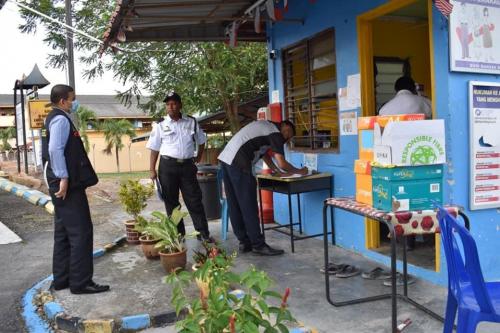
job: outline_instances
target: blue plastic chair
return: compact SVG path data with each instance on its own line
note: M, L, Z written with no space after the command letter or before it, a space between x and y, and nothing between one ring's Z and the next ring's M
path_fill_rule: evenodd
M219 168L219 169L217 173L217 182L220 201L221 207L221 239L225 241L227 238L228 230L229 226L229 222L228 207L227 200L224 189L223 180L222 168Z
M455 317L458 309L457 333L474 333L479 322L483 321L500 323L500 282L485 282L480 265L476 243L468 230L457 222L455 218L444 208L440 208L438 216L448 269L448 296L446 308L445 320L443 332L448 333L453 332Z

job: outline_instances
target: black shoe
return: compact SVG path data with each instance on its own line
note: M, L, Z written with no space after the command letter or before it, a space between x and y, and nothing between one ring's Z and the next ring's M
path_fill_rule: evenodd
M197 234L197 240L200 241L202 241L208 243L215 244L216 242L216 240L212 237L208 235Z
M252 252L255 254L263 256L273 256L280 255L284 254L284 250L280 249L275 249L271 247L267 244L265 244L257 248L256 247L252 248Z
M53 280L50 285L49 290L53 291L57 291L69 288L69 283L55 284L55 283Z
M252 251L252 247L250 243L240 243L239 246L239 252L242 253L247 253Z
M76 294L92 294L104 292L109 291L110 289L109 285L100 285L92 281L88 284L88 285L82 288L78 289L73 289L72 288L71 293Z

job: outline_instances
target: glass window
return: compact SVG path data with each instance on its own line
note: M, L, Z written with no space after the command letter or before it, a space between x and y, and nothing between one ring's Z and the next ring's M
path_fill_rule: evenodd
M296 135L291 143L291 148L295 150L338 150L339 140L336 71L336 61L334 44L334 30L323 32L311 39L302 42L283 51L283 61L285 96L285 105L287 116L296 126Z

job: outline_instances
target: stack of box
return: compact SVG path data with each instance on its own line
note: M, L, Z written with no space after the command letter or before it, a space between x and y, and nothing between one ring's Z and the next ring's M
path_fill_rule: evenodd
M432 209L436 203L441 204L443 200L443 166L446 156L445 151L444 120L420 120L418 121L388 123L383 130L381 126L376 123L374 127L374 165L371 169L372 180L373 206L378 209L389 211L417 210Z
M407 115L380 116L364 117L358 117L358 124L359 156L359 159L355 161L354 170L356 177L356 201L364 203L369 205L373 205L373 200L371 164L375 160L374 153L374 134L375 124L382 128L391 122L419 120L423 120L425 116L422 114L411 114Z

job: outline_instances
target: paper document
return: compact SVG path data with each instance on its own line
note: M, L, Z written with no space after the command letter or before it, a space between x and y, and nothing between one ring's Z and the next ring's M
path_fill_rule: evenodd
M297 178L306 177L311 175L315 173L314 171L310 170L309 170L307 174L304 175L300 174L293 174L285 176L280 176L280 178L285 179Z
M155 184L157 196L162 202L163 200L163 196L161 184L158 178L155 178L154 182Z

